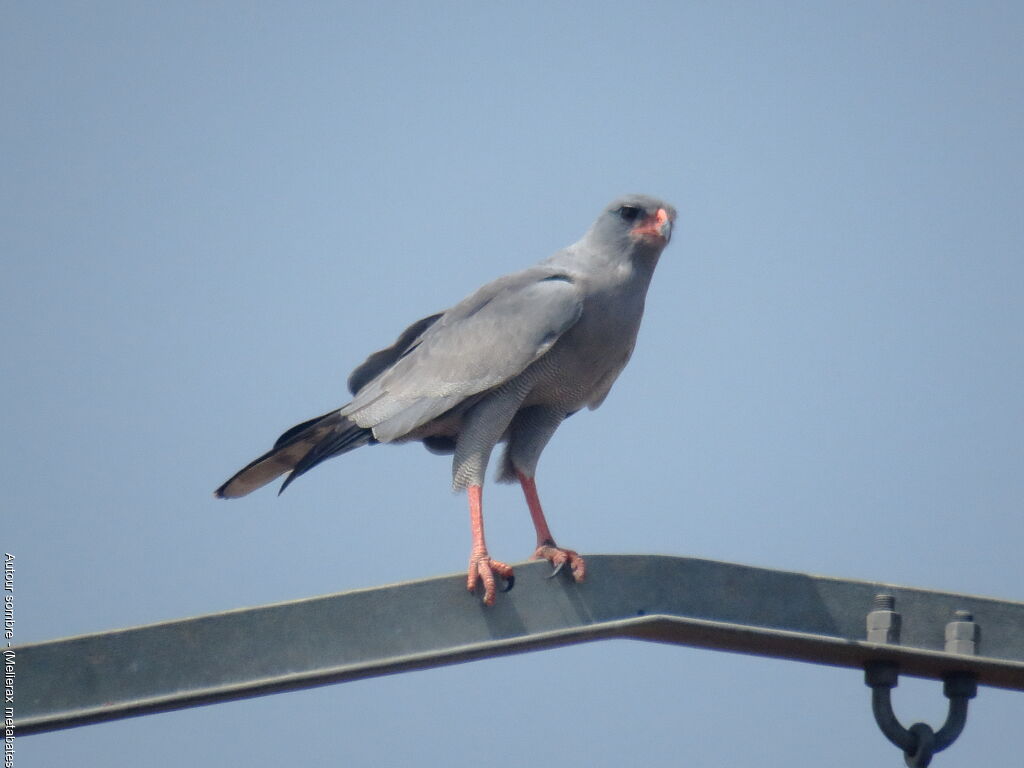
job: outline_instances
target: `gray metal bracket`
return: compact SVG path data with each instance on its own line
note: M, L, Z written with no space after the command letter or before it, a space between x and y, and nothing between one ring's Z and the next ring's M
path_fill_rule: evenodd
M935 754L951 746L959 736L966 723L969 700L977 696L977 677L973 671L962 669L948 672L943 675L945 696L949 699L949 710L944 724L936 731L928 724L919 722L906 729L899 721L892 708L891 690L898 685L899 663L889 660L873 660L865 664L865 683L872 688L872 710L878 727L890 741L904 752L905 761L909 768L927 768ZM868 613L866 623L868 641L899 644L902 624L901 614L895 610L895 598L892 594L880 593L875 596L872 611ZM962 609L955 612L945 627L945 649L947 653L970 656L976 654L980 629L970 612Z
M22 735L204 704L600 639L630 638L864 669L871 662L891 662L904 674L936 679L967 672L980 684L1024 691L1024 603L809 575L698 559L660 556L589 555L586 582L577 585L567 573L547 581L547 563L518 564L516 587L489 609L465 590L465 576L446 576L14 647L17 673L14 702L15 731ZM972 630L972 645L947 645L947 626L959 612L969 612L982 634ZM901 610L895 636L890 622L865 623L880 592L897 600Z

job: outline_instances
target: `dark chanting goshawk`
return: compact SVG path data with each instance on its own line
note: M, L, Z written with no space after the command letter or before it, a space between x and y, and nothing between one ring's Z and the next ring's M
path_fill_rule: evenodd
M585 561L575 551L556 546L541 507L534 478L540 454L564 418L584 408L597 409L631 356L641 322L647 290L660 255L668 243L676 215L673 206L645 195L628 195L609 204L582 238L539 264L488 283L451 308L412 323L389 348L371 354L349 377L350 403L286 430L268 452L251 462L215 491L217 498L241 498L287 472L281 491L299 476L325 460L368 444L420 441L433 452L453 454L453 487L467 490L471 522L472 542L467 585L472 592L482 582L484 604L494 604L498 576L511 588L514 576L509 565L491 558L485 542L482 509L482 487L489 458L497 443L506 444L498 471L498 482L520 482L538 536L534 557L548 559L557 571L568 564L577 582L585 578Z

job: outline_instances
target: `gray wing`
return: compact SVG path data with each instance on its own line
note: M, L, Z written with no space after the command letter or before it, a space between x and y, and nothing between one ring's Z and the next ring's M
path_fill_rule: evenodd
M434 419L470 397L493 388L514 377L547 352L560 336L577 321L582 310L582 292L571 276L547 267L537 267L492 282L434 320L418 322L398 340L406 347L396 360L366 384L354 373L361 388L341 413L361 427L373 429L374 437L383 443L393 440ZM416 340L408 338L416 327L424 328Z
M350 374L347 384L351 394L355 395L371 381L400 359L412 344L435 322L445 313L438 313L419 320L408 327L398 338L393 345L372 354Z

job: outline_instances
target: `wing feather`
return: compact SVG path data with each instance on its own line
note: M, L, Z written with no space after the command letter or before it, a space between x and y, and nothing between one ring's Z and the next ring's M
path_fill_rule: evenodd
M438 313L419 320L408 327L398 338L393 345L372 354L350 374L347 384L350 391L353 395L357 394L365 385L392 365L403 356L424 332L428 328L441 317L443 313Z
M576 323L582 310L582 298L578 285L567 275L540 266L490 283L430 323L416 339L404 339L408 346L392 364L360 388L352 401L340 412L362 427L372 428L376 439L385 442L399 438L477 394L504 384L546 353L562 334Z

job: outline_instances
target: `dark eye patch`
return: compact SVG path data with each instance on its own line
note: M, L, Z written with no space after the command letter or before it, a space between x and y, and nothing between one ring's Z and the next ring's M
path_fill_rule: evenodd
M628 222L633 222L642 214L642 210L636 206L624 205L617 210L618 215L624 220Z

